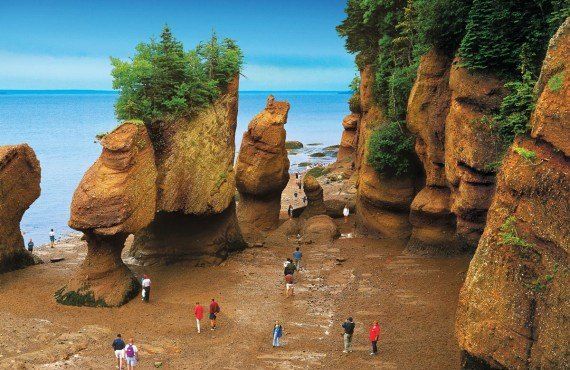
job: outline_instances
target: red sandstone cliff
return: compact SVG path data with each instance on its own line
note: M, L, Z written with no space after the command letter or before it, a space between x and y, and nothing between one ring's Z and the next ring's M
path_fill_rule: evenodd
M536 89L539 97L536 108L531 118L532 132L530 137L519 137L508 152L499 175L496 194L490 209L484 233L471 263L461 292L456 323L456 331L460 346L465 352L466 367L478 363L502 368L565 369L570 367L570 285L569 274L570 220L570 144L570 90L568 60L570 53L570 22L568 18L551 41Z

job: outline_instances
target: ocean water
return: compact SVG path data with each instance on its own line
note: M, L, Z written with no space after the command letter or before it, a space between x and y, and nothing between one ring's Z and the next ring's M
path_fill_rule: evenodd
M59 239L72 231L67 225L71 197L84 173L100 154L101 147L95 140L96 134L109 131L117 125L113 109L117 94L113 92L87 91L0 91L0 145L27 143L35 150L42 168L41 195L24 215L21 225L26 241L32 238L37 245L48 242L48 232L52 227ZM299 170L298 164L302 162L332 162L334 157L314 158L309 155L326 147L339 144L342 131L341 119L348 113L347 102L349 95L341 92L271 92L279 100L288 100L291 104L287 128L287 140L298 140L305 144L304 149L290 155L291 171ZM268 92L240 92L238 123L235 146L239 147L243 133L252 117L264 108Z

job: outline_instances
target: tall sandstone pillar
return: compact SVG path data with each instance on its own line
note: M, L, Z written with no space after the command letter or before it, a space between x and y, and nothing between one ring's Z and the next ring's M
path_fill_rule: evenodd
M142 123L125 122L101 140L103 148L101 155L85 174L75 192L72 200L69 226L84 233L88 249L85 259L69 282L56 293L56 300L61 304L83 306L120 306L135 296L140 288L140 284L122 260L121 255L127 236L140 230L152 221L156 208L156 180L157 176L152 145L147 130Z
M381 126L385 117L373 100L373 91L374 71L372 67L368 65L361 72L360 98L362 117L357 127L358 145L356 153L356 167L358 171L357 196L356 204L357 210L357 221L359 229L365 232L371 232L384 237L397 238L408 238L411 232L411 226L409 222L409 210L415 191L413 178L394 178L379 175L367 161L369 139L374 130Z
M408 245L408 249L415 252L447 254L457 252L460 248L455 236L456 228L455 216L450 210L450 193L445 174L445 124L449 109L451 94L449 87L449 76L452 59L437 49L433 49L421 58L416 79L409 98L407 112L407 127L416 136L415 151L423 166L425 174L425 186L415 197L411 205L410 216L410 222L413 227L412 232Z
M235 213L235 176L234 172L235 132L237 123L239 78L236 76L229 84L226 90L215 102L192 117L173 120L156 121L149 125L151 138L155 151L155 160L158 172L157 187L157 213L150 225L136 234L130 254L142 264L166 264L185 259L199 260L211 264L220 263L230 252L244 248L244 244Z
M0 146L0 273L25 267L34 263L32 255L24 249L24 242L20 228L20 223L25 212L40 195L40 183L41 171L39 163L32 148L26 144Z
M281 194L289 180L289 161L285 146L286 134L285 125L290 107L289 103L284 101L275 101L273 96L269 96L264 110L254 117L248 126L248 130L244 133L236 166L236 183L240 198L238 204L238 214L242 231L247 238L252 238L257 234L275 229L278 225L281 205Z

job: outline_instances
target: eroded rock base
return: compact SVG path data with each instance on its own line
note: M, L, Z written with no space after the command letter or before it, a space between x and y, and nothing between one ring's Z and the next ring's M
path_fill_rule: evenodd
M159 212L152 223L136 235L130 253L141 265L171 264L183 260L198 260L205 265L216 265L222 262L230 253L242 250L247 246L241 234L236 216L235 205L233 205L225 211L217 215L205 216L188 215L177 212Z
M68 284L55 293L55 297L58 303L75 306L107 307L120 306L126 303L136 296L140 290L140 284L127 266L122 261L121 252L128 234L123 234L108 236L101 236L86 232L85 236L88 246L88 251L84 261Z

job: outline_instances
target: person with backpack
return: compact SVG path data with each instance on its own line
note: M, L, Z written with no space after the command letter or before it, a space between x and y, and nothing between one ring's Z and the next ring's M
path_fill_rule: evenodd
M54 229L51 229L49 233L50 245L51 248L54 248L55 242L55 234Z
M117 334L117 336L112 343L112 347L114 351L115 358L117 359L117 363L119 370L123 370L123 365L124 353L125 343L121 337L121 334Z
M142 300L148 303L149 302L150 294L151 281L149 277L145 274L143 277L141 284L142 284Z
M202 305L201 305L197 302L195 307L194 310L195 320L196 318L197 332L200 333L201 331L201 321L203 318L203 313L204 309Z
M220 311L220 307L218 303L216 302L214 298L213 297L209 307L209 317L211 326L211 330L215 330L216 328L216 322L217 316Z
M380 327L378 321L374 321L372 328L370 329L369 336L370 342L371 340L372 351L369 355L376 355L378 350L377 347L377 343L379 339L380 331Z
M351 345L352 347L352 337L354 332L355 326L355 324L352 317L348 317L348 319L341 325L344 330L343 336L344 340L344 351L342 352L347 353L352 352Z
M296 267L292 260L289 258L287 258L287 260L284 265L284 275L293 275L296 270Z
M295 251L293 253L293 260L295 265L295 269L298 271L299 271L301 267L301 263L302 253L300 250L300 247L296 247Z
M30 253L33 252L34 244L32 240L33 239L30 239L27 246L28 248L28 250Z
M279 321L276 321L275 325L273 329L273 347L279 347L280 345L279 341L283 334L283 329L281 325L280 326Z
M134 343L134 339L130 337L128 345L127 343L124 350L126 363L127 365L127 370L133 370L136 365L138 361L138 349Z

